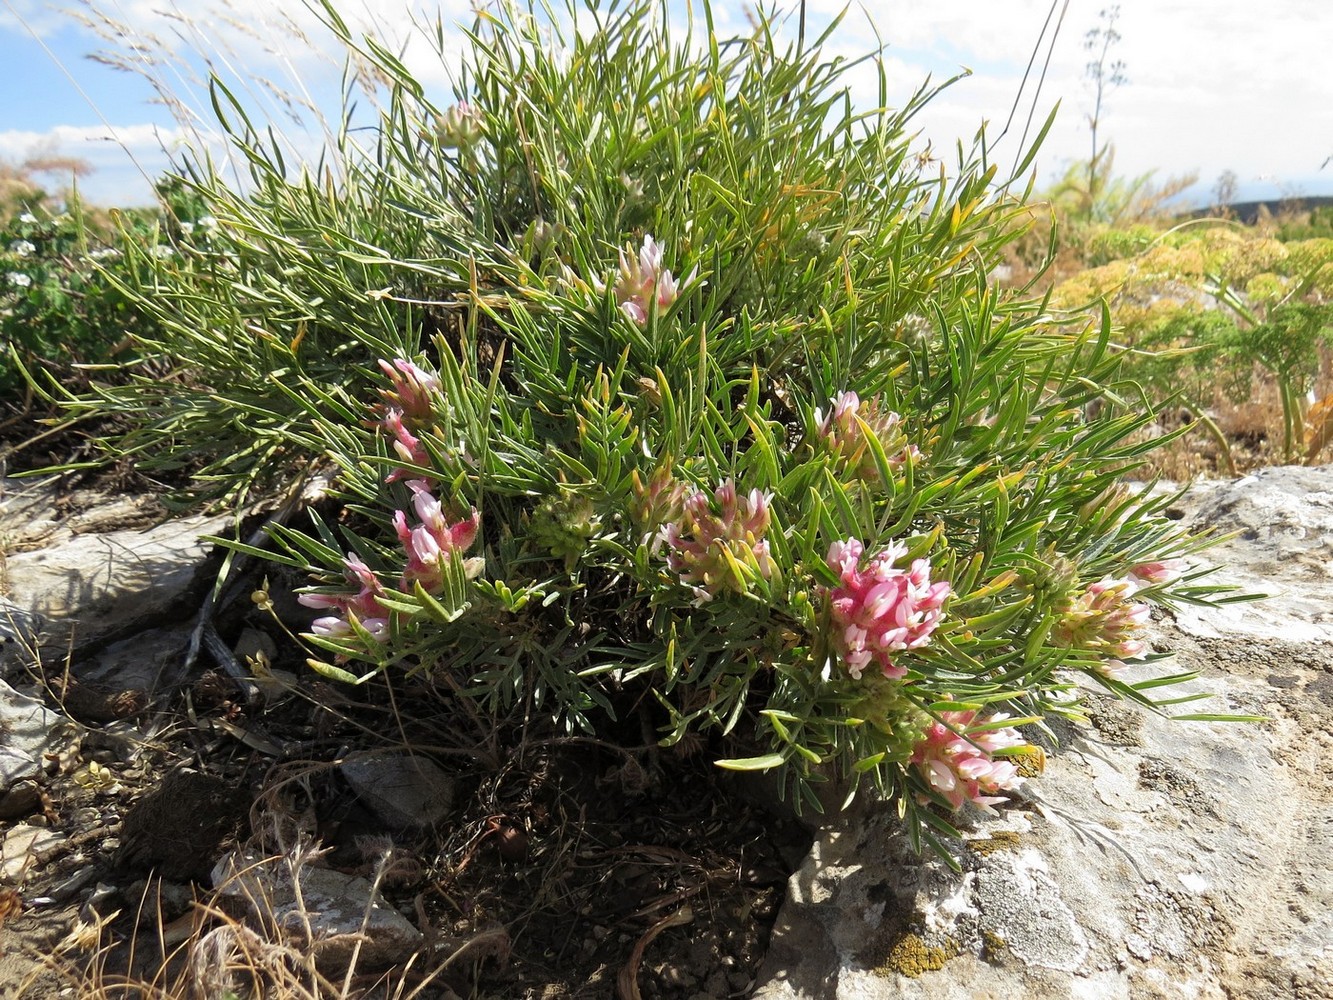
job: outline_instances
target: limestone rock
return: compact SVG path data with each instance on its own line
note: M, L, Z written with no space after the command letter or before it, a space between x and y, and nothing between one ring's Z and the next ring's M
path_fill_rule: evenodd
M0 486L0 537L6 538L5 598L24 622L44 621L40 650L44 658L62 658L154 626L189 598L198 572L213 548L198 537L226 529L227 518L197 516L164 521L142 499L83 497L75 501L61 494L55 480L5 480Z
M21 885L29 874L39 868L41 855L55 847L65 840L65 835L52 829L24 824L18 824L11 828L0 842L0 882L12 885Z
M1215 579L1271 595L1268 601L1209 609L1184 609L1176 623L1189 634L1210 638L1232 634L1311 643L1333 643L1333 465L1319 468L1279 467L1264 469L1236 481L1208 481L1195 485L1180 504L1184 522L1193 529L1236 535L1212 556L1222 567Z
M0 797L4 796L18 783L36 776L42 769L43 755L63 743L62 728L63 717L51 710L35 699L17 691L0 680Z
M180 681L185 652L190 640L191 624L180 624L147 629L133 636L113 642L73 664L62 694L62 704L67 712L81 721L108 721L137 714L144 709L152 696L162 689Z
M388 906L366 878L279 858L235 853L222 858L213 869L213 882L222 901L253 915L259 927L280 929L294 946L314 948L320 969L328 974L345 969L359 940L358 968L379 967L405 960L422 941L422 934L400 914ZM299 869L299 899L294 887L293 868ZM313 942L305 940L307 925L313 935Z
M37 657L36 653L45 624L41 617L14 604L0 596L0 676L7 677L32 665ZM4 553L0 550L0 574L4 573ZM4 576L0 575L0 583L4 583Z
M1227 569L1222 578L1275 595L1269 601L1160 615L1153 644L1203 676L1193 689L1216 693L1192 710L1267 715L1261 724L1171 723L1101 695L1090 695L1092 727L1065 732L1045 771L998 820L975 815L956 850L964 871L956 875L936 859L912 856L888 806L872 803L830 818L792 880L754 996L760 1000L949 1000L1054 998L1192 1000L1260 1000L1267 997L1333 997L1333 772L1327 765L1333 742L1333 469L1271 469L1235 482L1204 484L1183 498L1179 515L1193 526L1241 534L1208 555Z

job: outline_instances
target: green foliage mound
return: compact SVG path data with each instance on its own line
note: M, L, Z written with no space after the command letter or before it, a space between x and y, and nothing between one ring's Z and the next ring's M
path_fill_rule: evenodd
M496 714L545 712L559 726L590 731L646 707L664 745L704 740L726 768L782 769L799 802L819 806L811 785L836 773L869 781L897 799L916 836L932 844L967 803L989 810L1018 785L1031 734L1052 714L1077 719L1082 681L1159 708L1152 661L1142 633L1150 602L1205 600L1213 592L1179 559L1202 546L1161 515L1170 499L1120 485L1148 445L1128 443L1148 416L1107 391L1109 327L1061 326L1038 302L999 293L987 281L1027 214L988 162L984 136L948 170L929 171L910 150L909 120L933 94L923 89L903 107L854 110L845 85L853 64L780 40L766 18L742 38L717 38L708 12L680 38L655 3L640 2L572 12L560 23L510 7L477 17L454 103L442 107L384 46L352 36L328 7L329 28L389 83L374 130L347 128L318 169L285 163L276 142L215 84L216 108L250 174L239 188L201 157L181 175L218 225L170 261L145 255L125 289L157 324L137 345L156 372L75 400L137 422L114 446L148 464L194 464L196 500L235 504L324 471L339 512L273 531L276 550L249 550L311 576L305 637L315 670L351 682L379 671L428 672L448 697Z

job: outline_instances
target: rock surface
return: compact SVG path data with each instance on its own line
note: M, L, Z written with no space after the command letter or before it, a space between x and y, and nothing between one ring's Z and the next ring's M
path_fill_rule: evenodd
M0 843L0 884L19 885L32 868L40 867L40 860L44 852L51 850L65 839L61 833L46 828L24 824L18 824L8 829Z
M358 943L357 962L361 969L404 961L422 941L422 935L406 918L388 906L365 878L278 857L261 858L250 854L230 854L217 863L212 877L221 899L251 913L265 928L278 928L299 948L313 945L319 967L327 974L346 968ZM299 869L299 895L294 887L293 868ZM306 941L307 930L314 941Z
M198 537L226 529L227 518L197 516L166 521L146 500L63 494L58 477L41 480L0 480L0 537L3 541L3 606L0 617L8 623L0 640L8 638L6 660L11 662L41 628L36 651L49 661L73 656L156 625L189 598L200 569L214 547Z
M4 799L16 784L35 777L42 769L43 755L64 742L62 735L64 727L62 717L32 697L17 691L4 681L0 681L0 802Z
M1168 722L1097 694L1090 698L1091 727L1069 731L1028 793L998 819L977 818L959 849L963 873L912 855L886 806L872 804L830 819L792 880L754 996L766 1000L1086 998L1090 1000L1333 998L1333 768L1333 525L1333 469L1272 468L1238 481L1200 484L1181 501L1178 514L1189 526L1239 534L1207 555L1228 568L1218 578L1273 595L1261 603L1183 609L1157 619L1154 645L1203 676L1191 689L1216 693L1193 710L1265 715L1260 725Z
M348 761L339 768L352 790L383 822L396 829L431 826L443 819L452 807L454 788L453 779L432 761L419 755L393 754Z

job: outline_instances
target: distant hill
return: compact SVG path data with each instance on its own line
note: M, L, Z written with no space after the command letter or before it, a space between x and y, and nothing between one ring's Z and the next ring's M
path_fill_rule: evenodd
M1257 221L1261 208L1266 210L1268 214L1275 216L1296 211L1307 211L1311 209L1333 206L1333 196L1313 196L1311 197L1275 198L1234 203L1227 206L1230 215L1244 224L1252 224ZM1217 214L1213 208L1205 207L1183 213L1178 217L1184 219L1208 217Z

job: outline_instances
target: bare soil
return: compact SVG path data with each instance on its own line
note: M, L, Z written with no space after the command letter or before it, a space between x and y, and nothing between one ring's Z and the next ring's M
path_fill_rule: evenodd
M174 690L100 694L76 683L65 669L31 666L8 681L32 684L77 723L66 746L47 762L37 802L0 822L0 834L22 826L54 831L59 840L36 851L0 898L0 996L44 1000L59 996L176 996L164 983L184 981L188 945L226 920L208 911L211 869L222 854L242 843L267 851L305 839L325 852L317 864L369 876L388 847L394 859L382 882L385 898L427 936L425 949L396 968L360 968L346 997L403 997L434 973L420 998L715 998L748 996L789 876L811 842L809 832L784 811L707 762L737 748L691 744L687 752L662 750L653 740L658 720L645 700L627 701L606 743L524 720L526 705L490 717L422 677L384 679L353 689L326 684L304 666L304 652L248 601L238 601L217 623L229 644L246 628L262 629L278 643L270 668L295 675L296 683L265 704L249 705L235 682L219 670L199 668ZM424 831L390 829L348 786L337 766L351 751L410 747L438 762L455 782L454 805L446 820ZM159 983L158 991L115 986L123 980ZM182 924L192 928L182 950Z

